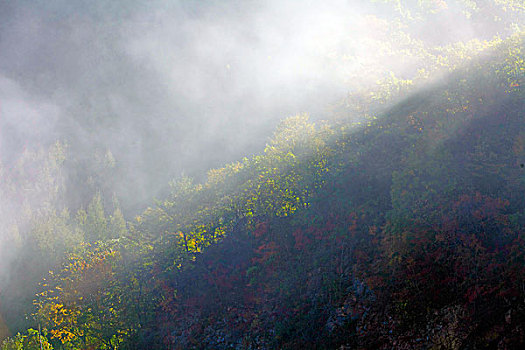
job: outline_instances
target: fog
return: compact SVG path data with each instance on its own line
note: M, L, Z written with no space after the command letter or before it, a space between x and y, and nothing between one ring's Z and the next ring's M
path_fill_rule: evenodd
M278 119L302 111L321 115L327 102L341 96L348 89L342 69L329 60L330 51L337 50L357 13L343 2L312 6L302 3L258 2L173 2L168 5L163 2L113 4L99 0L88 6L65 1L37 2L3 2L1 14L0 66L2 109L2 162L8 162L19 156L23 148L48 143L60 138L67 141L76 155L86 157L96 149L109 149L115 154L122 175L121 192L132 190L142 199L157 190L171 178L182 173L197 175L209 168L258 150Z
M390 77L414 81L412 93L430 82L437 82L465 58L452 55L468 42L474 43L465 50L472 57L482 41L507 36L525 22L524 11L504 12L503 7L479 6L483 2L458 0L396 1L203 0L145 1L0 0L0 258L0 337L2 332L2 315L13 330L20 326L22 315L30 312L38 281L66 249L47 248L48 262L33 252L32 220L44 222L39 234L61 240L50 220L64 217L63 228L80 207L85 207L97 192L101 192L109 215L113 198L117 198L128 220L139 214L167 189L169 181L182 175L188 175L202 182L207 170L261 152L279 121L289 116L306 112L314 121L339 117L355 118L350 95L364 93ZM65 163L59 164L47 155L50 151L64 154ZM441 69L428 57L443 59ZM447 51L444 47L455 42L459 48ZM75 240L82 235L70 234Z
M2 112L2 160L13 158L27 143L51 141L58 137L68 140L77 154L91 152L95 147L109 148L121 164L124 187L131 186L146 196L172 177L184 172L193 175L259 149L278 119L300 112L308 112L316 118L326 117L326 106L359 87L376 81L377 75L367 74L371 65L398 72L414 69L412 57L390 57L387 62L377 42L387 41L385 20L394 17L393 6L347 1L273 1L156 1L140 2L12 1L2 2L1 18L0 61ZM447 42L484 35L492 30L463 21L451 4L445 16L439 13L416 34L426 33L429 41ZM142 182L142 173L149 179L156 173L155 184Z
M426 59L405 49L410 40L391 36L392 27L389 23L413 8L413 27L408 29L422 48L476 38L487 39L496 34L506 35L508 21L487 21L483 13L471 18L465 15L469 5L460 1L435 1L433 14L417 21L421 7L404 1L402 8L394 4L340 0L326 1L111 1L99 0L86 2L63 0L35 1L6 1L0 1L0 160L6 172L27 151L50 145L58 139L66 143L69 156L75 161L65 169L77 173L69 176L72 184L79 171L94 172L92 157L110 152L116 160L111 186L117 192L128 214L138 211L175 177L185 174L202 178L206 170L261 150L279 119L305 111L315 119L329 118L333 105L351 93L370 86L393 71L402 78L411 79ZM1 215L16 221L22 217L7 194L0 199ZM9 219L0 224L0 244L8 234ZM83 205L83 195L72 188L68 196L80 198L74 204ZM5 194L5 175L0 188Z

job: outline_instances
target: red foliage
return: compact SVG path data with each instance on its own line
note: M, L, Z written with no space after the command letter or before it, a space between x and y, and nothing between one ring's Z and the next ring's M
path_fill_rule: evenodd
M304 234L302 229L298 227L293 233L293 235L295 239L295 248L299 250L304 250L306 246L308 246L311 242L311 240Z
M254 259L253 257L252 262L257 263L263 263L269 260L272 256L276 254L278 250L278 246L276 242L272 241L269 241L271 242L261 244L256 250L256 254L260 256L255 258Z
M257 223L255 229L253 233L256 238L260 238L265 235L268 231L268 224L264 222L260 222L262 223Z

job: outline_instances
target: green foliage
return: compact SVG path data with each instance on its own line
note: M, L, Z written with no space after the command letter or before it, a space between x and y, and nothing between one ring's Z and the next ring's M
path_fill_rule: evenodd
M86 241L91 242L110 237L107 237L109 231L107 225L107 220L103 206L101 194L97 192L88 206L87 211L80 210L77 215L77 220L81 229L85 232Z
M127 226L117 198L114 195L113 204L114 210L112 215L111 215L109 220L108 227L109 234L108 238L117 238L126 236L128 232Z
M30 328L27 330L27 334L23 335L19 333L15 336L10 338L5 339L0 345L0 349L5 350L52 350L54 349L47 339L45 335L36 330Z
M32 234L38 247L45 255L54 256L58 259L62 257L64 253L74 248L78 243L83 241L83 235L81 231L76 228L70 218L69 213L65 208L60 214L53 212L49 213L46 217L34 219L34 226L32 230Z
M147 274L140 275L144 262L134 263L141 253L137 251L134 242L120 241L93 245L86 244L77 252L70 255L68 261L58 273L50 271L42 285L43 291L35 302L38 310L34 316L45 326L51 340L67 349L89 348L110 349L118 348L123 341L133 336L141 322L145 322L152 300L146 301L142 294L146 290ZM134 269L129 272L123 265Z

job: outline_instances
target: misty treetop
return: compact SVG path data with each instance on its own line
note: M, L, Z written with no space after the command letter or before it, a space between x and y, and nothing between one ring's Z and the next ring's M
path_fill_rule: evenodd
M62 49L84 38L91 46L85 60L55 68L62 61L33 63L47 48L34 48L25 61L15 64L22 47L17 45L0 66L0 97L7 97L6 118L1 118L0 209L0 323L1 349L457 349L517 349L525 346L525 131L523 1L373 1L357 8L339 0L323 4L208 2L141 5L139 1L117 8L98 3L81 14L76 28L65 15L78 13L78 5L39 4L40 16L30 9L22 11L22 1L4 5L13 25L22 18L39 18L28 31L40 31L43 39L56 36L55 49L76 59L86 53L86 48ZM179 139L194 128L200 131L195 142L239 143L238 149L211 162L196 160L204 149ZM294 113L274 124L273 131L259 137L261 124L238 121L237 114L247 113L263 104L269 104L251 116L297 109L325 113ZM58 124L55 131L38 135L22 126L26 122L44 125L45 115ZM28 43L17 27L4 27L0 48L16 38ZM220 129L232 123L254 138L252 148L233 136L236 129ZM175 122L165 111L198 116L189 123ZM78 68L91 67L92 77L69 75ZM15 123L17 113L31 104L35 109ZM60 91L65 82L73 87L71 95ZM166 55L149 56L164 44ZM31 71L40 77L30 90ZM37 91L47 84L49 100ZM215 130L198 127L205 121L216 126ZM227 121L221 114L237 105ZM296 93L275 88L287 83ZM62 34L62 28L76 29L75 35ZM57 79L51 83L48 74L55 69ZM184 81L185 86L169 83L170 79ZM130 30L138 39L124 40ZM173 176L189 165L189 173ZM102 56L110 62L93 65ZM14 74L3 79L6 67ZM214 96L211 89L227 90ZM246 62L234 54L246 53ZM155 100L159 109L148 107Z

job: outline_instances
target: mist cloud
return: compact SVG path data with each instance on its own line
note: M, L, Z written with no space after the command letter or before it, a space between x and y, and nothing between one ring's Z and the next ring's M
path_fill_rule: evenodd
M181 172L191 175L204 174L205 170L260 150L279 119L301 112L309 112L315 118L325 118L327 105L344 97L347 93L373 84L391 70L402 77L410 77L425 58L407 54L387 55L386 48L401 50L419 40L421 45L452 42L474 38L488 38L504 29L496 26L480 26L480 19L466 20L464 1L433 1L434 13L418 22L419 11L416 5L411 8L403 1L400 6L409 8L414 19L410 39L389 37L390 21L409 10L397 10L394 4L336 0L328 1L112 1L99 0L87 2L58 0L39 2L18 0L0 2L0 84L2 103L2 160L16 158L23 150L23 140L39 143L51 142L56 138L66 139L72 152L80 159L86 158L96 150L110 149L117 159L119 180L115 187L120 195L139 201L148 198Z
M100 170L95 159L103 159L110 151L116 161L116 168L109 170L101 182L117 195L128 217L137 213L174 178L182 173L202 178L208 169L261 151L279 119L302 112L309 112L314 120L330 116L330 105L352 92L366 89L393 72L400 78L411 79L429 58L421 53L432 46L474 39L487 40L498 34L504 37L509 29L503 10L490 8L475 12L470 1L429 1L371 2L341 0L319 1L270 0L142 1L0 0L0 217L0 292L15 249L11 246L21 230L28 229L20 212L23 203L36 208L47 195L30 186L32 193L21 191L14 182L12 167L29 150L44 149L59 139L68 144L64 180L71 185L66 195L71 213L91 199L86 178ZM525 23L523 16L511 19L516 23Z
M32 96L26 92L15 82L5 77L0 75L0 129L2 132L2 137L0 140L0 153L3 157L3 161L9 163L12 161L11 156L16 153L15 149L21 149L33 146L41 142L45 142L54 136L54 132L57 121L60 115L60 110L58 106L40 98Z

